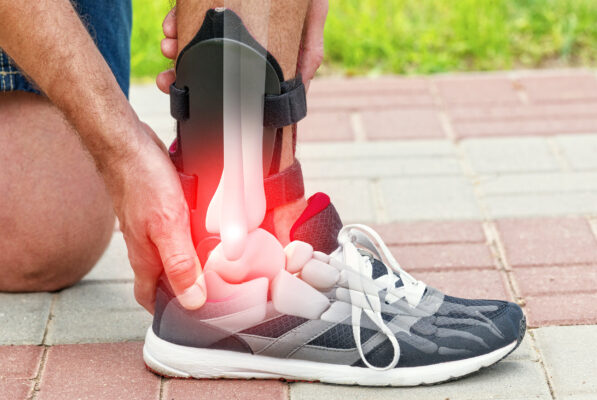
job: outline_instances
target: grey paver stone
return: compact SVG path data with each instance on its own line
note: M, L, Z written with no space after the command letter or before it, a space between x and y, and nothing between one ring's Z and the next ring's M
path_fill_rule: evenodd
M490 195L497 194L546 193L550 194L567 193L584 193L597 192L597 172L560 172L556 173L512 174L480 178L481 189L484 194Z
M473 139L465 140L461 142L464 149L475 171L483 173L546 171L553 171L558 170L558 165L545 139L532 137L522 138L495 138Z
M586 393L584 394L579 394L563 395L558 397L557 399L560 400L595 400L596 396L595 393Z
M48 318L52 294L47 293L20 293L16 294L6 293L0 293L0 345L10 345L41 344L42 342Z
M301 160L306 159L337 159L342 160L385 157L394 157L405 156L409 157L422 156L454 156L456 153L454 146L450 141L444 139L416 140L390 141L358 142L309 143L301 143L299 131L299 142L297 146L297 155Z
M534 333L548 373L553 384L553 388L557 399L575 396L569 398L597 398L597 340L597 326L567 326L563 327L548 327L537 329Z
M522 342L517 349L506 358L506 360L515 361L520 360L539 361L539 355L533 347L532 348L529 332L527 332Z
M151 321L151 315L140 307L134 299L132 283L81 283L60 293L53 310L54 315L49 325L47 340L49 344L85 343L98 342L111 342L135 340L142 340Z
M488 196L484 198L484 202L491 217L498 218L536 216L551 216L592 214L597 213L597 192L591 193L574 193L552 194L545 193L539 194L510 195Z
M170 109L169 96L159 91L155 84L139 84L131 86L129 100L141 120L149 125L168 147L172 141L176 136L174 119L170 115Z
M160 115L161 116L170 116L170 101L169 96L160 91L155 84L151 83L152 84L135 84L130 86L129 100L134 109L141 118Z
M302 162L303 175L307 178L343 178L345 177L354 178L370 177L368 178L401 176L424 175L459 175L462 173L459 161L455 158L449 157L418 158L404 157L396 157L392 158L381 158L353 159L349 158L342 160L319 160L307 159Z
M84 281L93 280L106 280L125 279L130 280L134 279L134 275L128 259L126 245L123 236L121 232L114 232L112 238L108 247L98 262L94 267L83 279Z
M146 123L152 128L163 143L168 147L170 146L173 141L176 137L176 128L175 121L171 117L167 116L168 117L149 117L142 120Z
M322 399L331 400L363 400L367 399L384 400L406 399L429 400L445 399L456 400L517 399L551 399L549 389L544 378L544 374L539 363L531 361L512 361L504 360L496 365L469 377L453 382L427 387L403 388L379 388L353 387L306 383L296 383L291 385L290 396L292 400L318 400Z
M373 208L372 194L369 182L363 179L345 179L323 180L309 179L305 181L305 190L307 197L316 192L323 192L329 195L341 218L344 223L357 222L363 222L368 223L375 222L375 216Z
M413 178L383 179L379 182L383 196L383 200L389 217L391 221L400 220L465 219L480 218L479 210L475 201L471 184L462 177L419 177Z
M597 170L597 134L580 134L578 135L564 135L556 137L555 140L561 150L563 155L574 169L581 170Z

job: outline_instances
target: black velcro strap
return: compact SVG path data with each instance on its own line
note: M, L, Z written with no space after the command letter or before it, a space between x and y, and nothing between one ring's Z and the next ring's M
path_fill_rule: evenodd
M289 167L278 173L270 176L264 179L264 188L267 210L273 209L300 199L304 196L304 185L301 167L299 161L295 159L294 163ZM198 180L196 176L187 175L179 171L178 172L184 194L190 209L194 209L196 205L196 196Z
M296 78L286 81L281 84L282 93L279 95L266 95L264 99L264 126L279 128L295 124L301 120L306 116L307 110L305 89L300 74ZM189 118L189 94L187 88L179 89L173 83L170 87L170 109L172 117L179 121L185 120Z
M182 89L177 88L173 82L170 87L170 109L172 117L179 121L185 120L189 118L189 101L188 90L186 87Z
M307 110L305 88L302 81L300 74L295 78L281 83L281 95L266 95L264 101L264 126L279 128L295 124L301 120L306 116Z
M294 163L289 167L278 173L265 178L264 183L264 188L266 199L266 208L270 210L292 202L304 197L304 185L302 171L299 161L295 159Z

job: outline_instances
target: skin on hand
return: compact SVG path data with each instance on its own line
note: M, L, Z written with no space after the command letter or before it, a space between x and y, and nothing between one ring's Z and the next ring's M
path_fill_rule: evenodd
M314 77L324 58L324 28L329 7L328 0L312 0L306 16L298 62L298 70L301 74L307 91L311 81Z
M298 71L302 76L305 87L308 90L310 83L323 60L324 54L324 42L323 38L324 28L329 6L327 0L312 0L306 17L303 30L302 39L298 62ZM177 23L176 20L176 7L174 7L166 16L163 22L163 30L165 37L161 43L161 49L163 56L174 61L178 53ZM175 82L175 73L173 68L159 73L156 79L157 87L163 92L168 94L170 85Z
M159 277L164 270L175 293L184 307L195 310L205 302L206 292L201 268L191 239L189 215L179 179L162 143L148 126L140 122L111 71L69 0L22 2L0 0L0 13L3 19L0 25L0 45L39 87L72 125L93 157L111 195L127 244L130 260L135 273L135 294L138 301L150 312L154 310L155 288Z
M144 173L143 177L162 174L169 175L160 179L159 191L145 188L145 193L141 194L132 192L131 196L140 196L133 202L142 204L142 197L150 198L154 197L153 201L147 202L144 216L136 212L144 208L131 208L131 214L120 216L123 231L129 247L130 259L136 274L135 285L135 293L139 302L144 305L153 304L155 297L155 283L161 271L158 250L165 270L171 283L181 302L187 301L184 292L189 296L187 308L200 307L205 300L205 286L198 260L187 256L193 251L188 226L188 211L179 185L170 187L167 183L173 182L175 171L170 162L155 162L150 166L160 170ZM304 24L297 66L307 89L323 59L324 51L323 33L328 10L328 0L311 0ZM162 53L167 59L175 60L178 53L178 34L176 12L175 6L166 16L163 22L163 30L165 37L160 44ZM175 82L175 72L173 68L159 73L155 82L161 91L168 94L170 85ZM131 221L137 220L144 221L148 225L147 235L127 227L127 218ZM183 292L189 286L199 288ZM148 251L152 243L156 244L153 251ZM131 223L130 227L137 227L140 223ZM198 275L192 273L194 264Z
M110 191L114 200L114 205L127 246L129 258L135 274L134 290L137 301L153 314L156 288L160 274L164 271L174 291L182 305L188 309L197 309L204 304L206 297L205 283L202 271L191 237L188 208L175 169L162 146L156 145L156 141L161 143L153 131L143 123L142 128L150 139L146 144L124 160L118 170L117 176L111 179Z

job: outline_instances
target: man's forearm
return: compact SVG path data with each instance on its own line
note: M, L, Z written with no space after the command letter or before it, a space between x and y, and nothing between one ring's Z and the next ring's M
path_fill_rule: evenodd
M81 136L85 145L92 154L100 169L107 169L117 161L136 149L148 139L138 127L138 119L119 87L114 76L68 0L21 2L0 0L0 13L2 20L0 27L0 45L16 62L19 66L62 111Z

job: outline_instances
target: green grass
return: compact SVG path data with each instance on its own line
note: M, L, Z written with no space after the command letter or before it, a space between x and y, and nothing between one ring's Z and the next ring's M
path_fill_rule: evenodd
M386 73L423 74L450 71L493 70L519 68L582 66L594 66L597 62L597 0L331 0L325 35L326 50L325 71L339 71L349 74L369 74ZM152 76L169 64L159 53L159 41L161 37L161 21L168 9L168 1L151 1L133 0L135 15L134 23L132 68L134 77Z
M142 79L154 79L158 72L169 67L171 62L162 56L160 49L160 41L164 36L162 30L162 21L170 9L170 1L166 0L133 0L133 29L131 43L131 70L133 78Z

